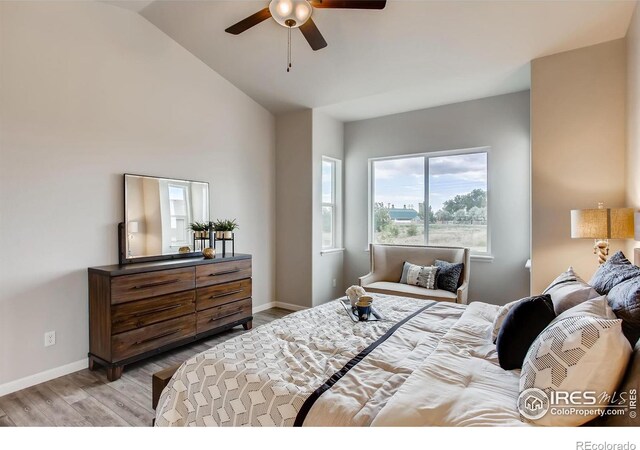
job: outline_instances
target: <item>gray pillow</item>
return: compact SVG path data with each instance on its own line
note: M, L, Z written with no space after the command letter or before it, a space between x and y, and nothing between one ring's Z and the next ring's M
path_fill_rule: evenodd
M457 289L462 283L461 277L464 266L464 263L451 263L444 261L436 260L434 264L440 269L437 275L436 282L436 287L453 293L457 293Z
M419 286L428 289L434 289L439 268L434 266L419 266L408 262L404 262L402 275L399 283Z
M617 251L610 259L600 266L589 282L601 295L608 294L611 289L618 284L624 281L634 277L640 276L640 268L632 264L621 251Z
M640 276L637 277L632 278L614 286L610 291L608 295L608 301L616 316L622 320L622 330L633 348L640 337Z
M566 271L561 274L547 287L543 293L550 295L554 305L555 314L559 315L577 305L586 301L601 296L597 291L578 276L570 266Z

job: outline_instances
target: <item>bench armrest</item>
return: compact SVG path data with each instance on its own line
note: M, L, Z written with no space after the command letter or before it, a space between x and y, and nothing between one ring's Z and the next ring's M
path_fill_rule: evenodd
M380 281L379 276L372 272L369 273L359 278L359 285L364 287L364 286L368 285L377 281Z
M468 294L468 284L469 283L465 282L457 289L457 303L463 304L467 304Z

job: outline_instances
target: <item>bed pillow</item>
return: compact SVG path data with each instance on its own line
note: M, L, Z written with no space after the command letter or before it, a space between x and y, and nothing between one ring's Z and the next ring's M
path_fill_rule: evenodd
M492 324L491 334L490 338L492 343L496 343L499 332L504 320L511 309L517 304L522 301L528 299L526 298L513 301L504 305L499 308L495 317Z
M464 263L451 263L436 259L434 265L440 269L436 279L436 285L438 289L442 289L456 294L457 289L462 283L461 277L464 266Z
M616 316L622 320L622 329L624 334L630 343L634 347L640 337L640 277L635 277L618 284L611 289L608 296L608 302Z
M621 251L618 251L602 265L598 269L589 282L601 295L608 294L611 289L618 284L634 277L640 276L640 268L632 264Z
M428 289L435 289L435 284L437 275L439 268L434 266L420 266L408 262L404 262L402 274L400 281L400 283L418 286Z
M615 320L617 318L611 307L609 306L607 296L600 296L595 298L590 299L571 308L556 317L551 324L570 317L581 316L588 316Z
M506 370L520 369L531 345L539 334L547 327L556 316L554 310L552 301L549 295L542 295L524 299L513 306L506 316L497 337L496 348L500 366Z
M599 297L600 295L597 291L576 274L573 268L569 267L566 271L559 275L545 290L542 294L549 294L553 302L555 311L558 315L583 302L590 299Z
M631 353L631 347L621 331L621 322L618 318L613 320L590 316L573 316L556 321L544 330L536 339L526 355L521 374L518 406L522 415L521 419L538 425L553 426L579 426L598 416L597 409L607 407L608 401L600 398L601 392L612 396L619 385L625 372ZM554 408L550 408L549 400L553 391L573 392L596 391L599 404L587 406L588 410L583 410L553 415ZM534 396L541 400L546 400L546 406L532 411L527 404Z

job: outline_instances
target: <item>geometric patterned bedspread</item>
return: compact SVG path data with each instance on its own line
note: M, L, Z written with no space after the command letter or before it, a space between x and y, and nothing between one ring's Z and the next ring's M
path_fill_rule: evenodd
M332 375L342 369L348 361L382 336L396 324L425 306L429 302L402 297L377 295L373 304L386 320L366 323L355 323L350 320L338 300L285 316L218 345L187 360L178 370L161 395L156 414L156 426L292 426L305 400ZM440 339L462 314L466 306L450 303L437 303L403 325L320 398L307 415L304 425L369 425L386 402L420 363L434 350Z

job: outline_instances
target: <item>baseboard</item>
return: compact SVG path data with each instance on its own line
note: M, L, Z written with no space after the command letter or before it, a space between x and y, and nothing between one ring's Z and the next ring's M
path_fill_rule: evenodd
M0 397L32 386L84 369L88 367L88 358L84 358L84 359L55 368L51 369L13 381L0 385Z
M274 302L274 306L280 308L292 311L300 311L308 308L309 307L292 304L281 302Z
M253 307L252 312L253 314L267 310L273 308L280 308L292 311L298 311L303 310L308 308L306 307L287 303L279 302L268 302L268 303L261 305Z

